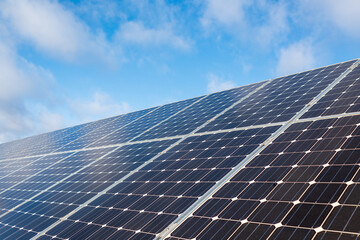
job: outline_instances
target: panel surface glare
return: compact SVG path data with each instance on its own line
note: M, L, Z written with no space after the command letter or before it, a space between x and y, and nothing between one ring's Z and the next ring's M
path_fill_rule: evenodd
M106 145L117 144L125 142L131 140L140 134L164 120L170 117L174 114L179 112L199 99L200 98L194 98L187 100L178 102L164 105L143 117L122 128L121 128L110 134L90 145L90 147L102 146Z
M349 67L355 61L351 61L334 65L275 79L245 100L234 107L230 110L223 114L200 130L198 132L210 131L255 125L288 121L307 104Z
M151 162L92 202L65 221L49 231L48 235L64 238L74 238L84 237L95 238L100 235L105 238L109 237L114 239L127 238L137 239L141 237L152 238L160 232L180 214L184 211L235 166L239 163L261 143L267 139L278 127L264 128L192 137L186 139ZM109 231L108 235L104 233L103 224ZM84 229L94 229L88 232Z
M93 143L119 129L121 129L132 122L142 117L150 112L155 110L157 108L150 108L152 109L147 109L118 116L111 121L106 124L101 125L97 128L78 138L72 142L68 141L69 143L64 146L60 147L57 151L67 151L71 150L80 149L92 144Z
M216 115L232 105L234 103L243 98L248 94L256 90L256 88L260 87L263 83L257 83L246 86L229 90L208 95L203 99L177 115L167 120L161 124L155 127L149 131L136 138L135 140L144 140L148 139L164 137L187 134L194 130Z
M14 228L21 228L36 234L43 230L86 202L108 187L134 169L153 157L174 142L176 140L169 140L165 141L139 144L124 146L116 150L113 148L93 150L89 150L78 152L42 171L28 179L0 194L0 198L8 200L17 201L9 208L3 208L3 210L8 210L15 207L12 211L0 217L0 223L5 225L0 234L0 239L8 234Z

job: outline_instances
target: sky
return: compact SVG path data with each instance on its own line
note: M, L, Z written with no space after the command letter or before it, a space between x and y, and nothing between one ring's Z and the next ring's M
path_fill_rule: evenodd
M353 59L360 57L360 0L296 0L292 1L278 0L212 0L174 1L156 0L152 1L136 0L111 1L104 0L0 0L0 143L74 125L198 96L310 69Z

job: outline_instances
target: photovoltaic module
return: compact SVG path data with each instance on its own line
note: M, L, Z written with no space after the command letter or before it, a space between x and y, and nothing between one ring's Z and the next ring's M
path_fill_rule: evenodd
M0 149L0 239L37 239L42 240L59 239L165 239L169 240L196 239L206 240L211 239L278 239L341 240L360 239L360 59L349 61L211 94L126 114L1 144Z

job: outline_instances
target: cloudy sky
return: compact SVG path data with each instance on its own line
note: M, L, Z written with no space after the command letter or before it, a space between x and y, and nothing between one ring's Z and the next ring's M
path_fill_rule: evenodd
M360 57L360 0L298 0L294 1L246 0L145 1L141 0L108 1L104 0L0 0L0 142L61 128L72 125L201 95L212 92L260 81L278 76Z

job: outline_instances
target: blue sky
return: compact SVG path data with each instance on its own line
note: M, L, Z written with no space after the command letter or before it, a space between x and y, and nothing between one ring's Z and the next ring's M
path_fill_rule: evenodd
M0 0L0 142L49 131L85 122L197 96L304 70L360 57L360 0L300 0L296 1L244 0L145 1L141 0L107 1L85 0Z

